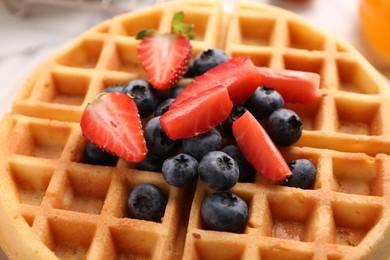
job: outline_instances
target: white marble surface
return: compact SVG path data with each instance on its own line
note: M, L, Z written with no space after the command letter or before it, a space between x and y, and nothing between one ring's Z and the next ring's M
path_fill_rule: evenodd
M23 81L38 63L54 52L64 44L74 38L81 32L107 18L113 14L100 11L80 10L39 6L33 6L27 17L21 18L10 14L0 2L0 119L5 112L10 110L11 104ZM366 51L362 40L358 16L358 0L294 0L258 0L257 2L273 4L293 11L303 16L314 25L331 34L351 44L363 53ZM228 9L233 1L226 0L225 3ZM0 255L0 260L5 258Z

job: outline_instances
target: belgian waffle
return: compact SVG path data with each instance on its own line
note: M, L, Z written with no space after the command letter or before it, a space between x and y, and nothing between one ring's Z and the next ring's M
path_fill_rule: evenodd
M390 119L384 115L390 110L390 93L379 73L350 46L320 31L290 12L266 5L237 3L231 13L224 13L220 2L212 0L186 0L156 5L149 8L118 16L95 27L81 35L71 44L43 63L23 86L10 112L2 120L0 142L0 240L2 248L10 258L21 259L134 259L333 259L384 259L390 257ZM135 170L135 165L122 159L114 166L94 166L84 163L83 154L87 141L82 135L78 122L87 103L109 85L126 83L133 79L147 77L135 54L138 42L134 37L140 29L148 28L168 32L172 15L178 11L184 11L187 23L193 23L196 37L192 42L194 56L201 51L213 47L223 48L230 56L249 55L256 66L315 72L321 75L320 97L316 103L307 105L286 104L302 117L304 130L301 139L292 147L280 149L286 160L305 158L311 160L317 167L317 177L313 189L305 190L274 185L258 174L252 183L238 183L231 190L245 200L249 207L249 221L243 233L237 234L207 230L200 217L200 204L211 191L201 183L189 190L176 188L165 183L160 173ZM127 196L134 186L146 182L160 186L169 198L162 223L131 219L126 210Z

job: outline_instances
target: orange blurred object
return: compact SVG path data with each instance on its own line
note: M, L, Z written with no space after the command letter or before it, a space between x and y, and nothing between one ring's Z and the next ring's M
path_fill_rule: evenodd
M360 18L363 31L364 35L371 47L390 63L390 0L360 0L359 11Z

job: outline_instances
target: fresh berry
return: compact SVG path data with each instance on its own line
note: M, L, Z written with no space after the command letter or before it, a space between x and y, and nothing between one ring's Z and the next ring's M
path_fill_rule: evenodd
M196 77L196 74L194 68L194 59L191 59L189 62L188 68L185 74L184 73L184 78L192 78Z
M260 84L261 77L256 68L253 64L249 57L236 57L211 69L195 79L179 94L174 102L173 102L171 107L177 106L188 98L198 95L198 94L216 86L223 86L227 88L230 98L235 105L239 104L249 98Z
M316 169L313 163L310 161L306 159L298 159L291 161L288 165L292 172L292 175L288 176L288 178L284 181L281 184L285 186L294 187L304 189L308 189L312 188L313 185L316 178Z
M124 87L124 85L119 85L115 84L117 85L112 85L108 87L101 92L106 93L110 93L114 92L123 93Z
M239 170L239 177L238 182L253 182L256 170L253 167L245 158L238 146L234 144L232 144L223 148L221 151L226 153L227 154L235 160L238 166Z
M264 176L272 180L277 181L283 180L286 176L291 175L291 172L283 157L264 129L249 111L246 111L242 116L233 123L233 133L239 147L246 159L256 170Z
M247 110L246 107L245 107L241 105L234 106L231 112L226 120L222 122L222 128L227 136L231 138L234 138L232 131L232 126L233 122L237 119Z
M133 162L139 162L146 158L147 149L143 135L142 128L136 105L132 98L126 94L116 93L111 93L107 94L101 94L90 103L85 109L82 115L80 124L83 135L89 140L101 148L127 160Z
M198 161L193 157L183 153L170 157L163 163L162 169L162 173L165 181L171 185L182 188L187 188L194 184L198 177Z
M137 106L141 118L149 116L155 110L159 103L158 93L147 81L141 80L133 80L127 84L123 90L123 93L128 94L132 97Z
M169 109L165 114L161 116L161 124L163 129L170 138L174 140L184 138L189 138L208 131L210 130L225 120L228 116L232 108L232 104L226 89L226 87L218 86L207 90L195 96L190 97L172 110L172 103Z
M175 85L164 92L164 99L174 99L182 92L184 88L181 87L177 85Z
M176 85L163 92L163 99L175 98L183 91L185 87L193 81L193 79L191 78L181 78L176 84Z
M282 96L278 92L271 88L265 87L259 87L247 101L246 103L249 110L258 120L264 119L268 117L271 113L277 109L284 107L284 101Z
M232 187L237 183L239 176L239 169L237 164L232 157L223 152L219 151L213 151L206 154L201 160L199 164L198 170L200 178L208 187L214 190L221 191L226 190Z
M89 142L86 147L84 151L84 161L89 164L98 165L113 166L117 163L118 159L118 157L108 152L101 149L93 143Z
M229 60L229 58L226 53L222 50L217 48L211 48L213 49L208 49L198 54L194 60L193 68L195 72L196 75L198 76L206 72L212 68L220 64Z
M248 215L249 213L247 203L243 199L232 193L228 192L217 192L207 196L202 203L201 208L201 214L203 222L208 229L219 231L233 232L238 233L243 232L245 228L248 221Z
M205 154L211 151L219 150L221 146L222 138L218 130L214 128L209 131L191 138L187 138L182 140L182 146L183 152L192 156L199 161L200 161Z
M155 116L160 116L164 114L164 113L168 111L170 104L175 100L172 98L168 99L167 99L160 103L157 107L155 111Z
M305 103L303 104L311 103L319 99L320 76L315 73L290 70L277 70L269 68L261 67L256 68L261 76L261 85L270 87L274 89L280 93L284 99L285 102L296 103Z
M137 186L133 189L129 195L128 202L128 206L130 217L138 219L159 222L164 214L167 202L167 199L163 191L158 186L148 183L144 183Z
M156 155L150 152L147 155L146 159L145 159L137 164L136 165L136 169L144 171L148 171L161 172L162 167L163 163L167 157L167 156Z
M156 31L144 30L139 32L136 39L142 39L137 48L138 58L145 69L148 75L150 83L157 89L162 90L168 89L176 83L184 74L187 71L188 65L192 55L192 48L189 40L195 36L192 31L192 26L183 23L184 17L183 12L178 12L173 18L171 26L172 29L170 34L160 34Z
M160 116L153 118L147 122L144 128L144 133L147 146L149 151L157 155L169 155L176 149L178 145L178 141L173 140L168 137L162 128L160 122Z
M272 140L276 145L281 146L288 146L293 144L298 141L302 133L302 124L301 120L297 114L293 111L289 109L282 108L274 111L269 117L266 124L265 129Z

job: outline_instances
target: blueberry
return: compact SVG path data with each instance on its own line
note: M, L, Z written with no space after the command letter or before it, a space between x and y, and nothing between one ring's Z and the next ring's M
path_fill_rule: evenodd
M209 229L219 231L233 232L238 233L243 232L245 228L248 221L248 207L246 203L243 199L232 193L228 192L217 192L207 196L202 203L201 209L201 213L202 219L204 223Z
M126 85L123 91L123 93L129 94L133 99L136 104L141 118L147 117L154 112L159 103L158 92L153 88L151 84L146 81L142 80L133 80Z
M108 152L103 150L91 142L89 142L86 147L84 151L84 161L89 164L97 165L110 166L115 166L118 160L118 157Z
M233 108L231 112L226 120L222 122L222 128L228 137L229 136L230 138L234 138L234 136L232 130L232 126L233 122L243 115L247 109L242 105L238 105L234 107Z
M184 78L192 78L196 77L196 74L194 68L194 59L191 59L189 62L188 68L185 74L184 73Z
M261 119L267 118L271 113L277 109L284 107L284 101L282 96L275 90L271 88L265 87L258 87L252 95L247 101L247 105L248 109L258 120Z
M178 141L173 140L168 137L162 128L160 122L160 116L153 118L147 122L144 128L144 134L147 146L149 151L157 155L168 155L172 153L176 149Z
M146 159L140 162L136 165L136 169L144 171L148 171L161 172L162 166L167 156L162 156L156 155L150 152L148 152Z
M187 188L194 184L198 177L198 161L193 157L186 154L182 153L168 158L163 164L162 169L162 173L165 181L171 185L182 188Z
M165 100L166 99L170 99L172 98L174 99L182 92L184 88L183 88L179 86L174 86L165 91L163 96Z
M302 133L302 124L301 120L297 114L293 111L289 109L281 108L271 113L266 123L265 129L272 140L276 145L281 146L288 146L293 144L298 141Z
M190 84L193 80L193 78L181 78L176 84L176 85L170 88L163 93L163 97L164 99L175 98L183 91L186 86Z
M103 93L111 93L115 92L122 93L124 89L124 86L123 85L115 84L116 85L112 85L103 90Z
M175 99L171 98L169 99L167 99L160 103L157 107L155 111L155 116L160 116L164 114L164 113L168 111L169 107L171 104Z
M182 146L183 152L190 155L194 157L199 161L200 161L205 154L211 151L219 150L221 146L222 137L221 136L219 132L219 131L214 128L208 132L198 135L194 137L188 138L182 140Z
M232 187L237 183L239 176L239 169L237 164L232 157L221 151L213 151L206 154L199 163L198 172L201 180L211 189L219 191L226 190Z
M239 170L239 177L238 182L253 182L255 175L256 172L254 168L245 158L240 149L237 145L234 144L224 147L221 151L226 153L227 154L235 160L238 166Z
M144 183L137 186L133 189L129 195L128 200L128 208L130 215L130 217L138 219L159 222L164 215L165 209L167 203L167 199L164 193L158 186L152 184Z
M316 178L316 169L314 165L310 160L304 159L297 159L299 160L294 160L289 163L288 165L292 172L292 175L288 176L286 180L282 182L282 185L286 186L299 188L304 189L308 189L312 188L313 185Z
M208 49L198 54L196 58L194 60L193 69L196 75L198 76L206 72L210 69L224 62L228 61L229 57L227 55L223 50L216 48L211 48L213 49Z

